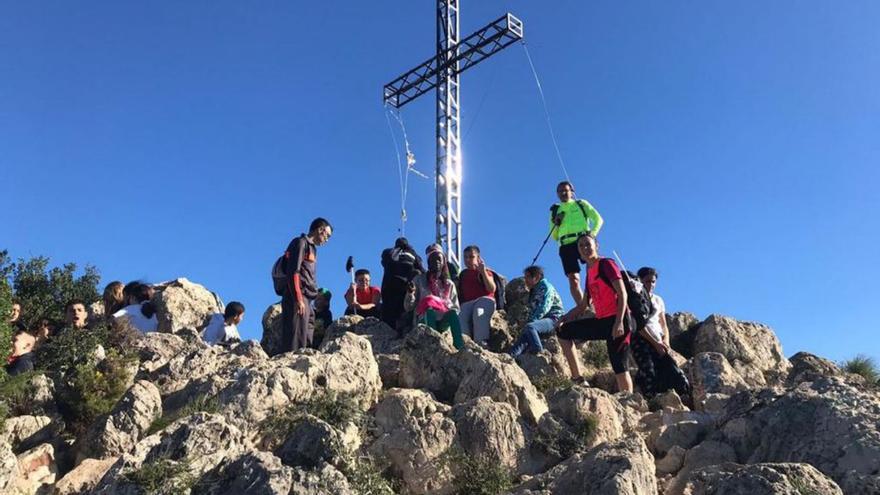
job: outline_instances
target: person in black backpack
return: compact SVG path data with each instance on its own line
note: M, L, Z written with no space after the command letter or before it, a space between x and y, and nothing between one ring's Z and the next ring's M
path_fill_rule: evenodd
M637 275L651 300L652 310L644 326L632 337L632 352L639 369L635 380L647 399L673 388L686 404L691 400L691 389L688 379L669 354L670 348L669 333L665 318L665 304L662 298L654 292L658 275L656 269L649 267L642 267L638 271Z
M311 302L317 296L318 290L316 275L317 257L317 247L326 243L332 235L332 226L325 218L316 218L310 225L308 234L302 234L291 241L284 254L283 270L286 281L282 295L282 353L312 346L314 331L314 316Z
M564 354L569 365L572 377L575 382L583 382L578 361L574 353L573 341L598 340L605 340L611 365L616 376L619 391L632 392L633 386L626 364L628 356L630 335L633 324L629 316L627 289L620 271L613 259L600 258L597 241L594 237L585 234L578 239L577 244L580 255L588 264L586 286L589 297L583 297L577 306L559 319L556 324L558 337ZM588 310L591 299L594 307L595 318L578 319Z
M396 239L394 247L383 250L381 257L381 263L383 267L383 275L381 287L381 292L383 301L381 308L381 319L391 327L396 329L400 333L405 327L410 325L411 318L401 318L405 312L404 305L404 299L409 289L409 284L417 274L425 271L420 257L404 236Z

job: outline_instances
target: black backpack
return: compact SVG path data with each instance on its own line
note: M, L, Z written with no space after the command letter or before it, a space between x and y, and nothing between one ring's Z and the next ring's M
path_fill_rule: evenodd
M555 203L550 207L551 213L551 218L554 223L559 209L561 204ZM582 203L577 199L573 199L579 207L584 217L585 221L589 222L589 218L585 209Z
M273 265L271 272L274 290L277 296L282 296L288 281L284 270L285 260L285 253L280 256Z
M621 271L622 277L627 294L627 305L630 313L636 325L635 332L641 331L646 325L654 309L649 295L636 275L626 271ZM614 263L610 258L603 258L599 260L598 274L600 279L613 288L611 281L607 278L602 269L602 263Z

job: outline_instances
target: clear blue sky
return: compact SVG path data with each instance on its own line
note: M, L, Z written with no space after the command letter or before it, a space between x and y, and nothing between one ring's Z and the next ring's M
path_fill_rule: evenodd
M321 214L337 227L331 242L319 251L319 281L338 295L333 308L340 313L347 255L380 276L379 253L397 237L399 192L396 161L381 103L381 86L431 54L435 42L433 0L287 2L177 1L111 2L1 2L0 7L0 211L5 212L0 245L16 257L47 255L55 261L96 264L106 281L140 278L155 282L183 275L247 306L244 336L260 338L260 315L274 299L268 269L291 238ZM787 356L804 349L839 361L860 351L880 359L877 340L880 142L880 5L874 1L619 2L462 0L462 31L468 33L509 10L523 19L530 49L543 81L563 155L579 194L597 206L607 222L599 238L605 251L617 250L631 269L649 263L661 271L658 289L671 311L687 310L703 317L714 312L767 323L780 335ZM523 48L516 45L463 75L465 242L480 244L491 267L512 278L531 260L546 233L546 217L561 175ZM433 172L433 99L428 95L402 110L420 171ZM411 178L407 235L421 248L433 238L433 183ZM552 280L570 300L553 246L541 258Z

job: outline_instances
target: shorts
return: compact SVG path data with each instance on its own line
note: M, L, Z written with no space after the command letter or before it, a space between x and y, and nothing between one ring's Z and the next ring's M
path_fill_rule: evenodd
M616 316L598 319L594 318L588 318L566 323L559 328L557 335L560 339L577 341L598 340L605 340L613 371L618 374L628 371L626 364L629 354L629 344L627 340L630 329L629 318L624 318L624 326L625 332L623 336L615 339L611 336Z
M559 246L559 255L562 261L564 272L567 275L574 273L579 273L581 269L580 265L583 263L580 256L577 246L577 242Z

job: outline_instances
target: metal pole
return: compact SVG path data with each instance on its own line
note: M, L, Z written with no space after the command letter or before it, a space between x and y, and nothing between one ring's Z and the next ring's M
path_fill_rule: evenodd
M459 0L438 0L437 23L437 66L443 68L437 72L436 113L437 162L436 167L436 239L446 249L447 258L460 266L461 253L461 166L460 131L459 16Z

